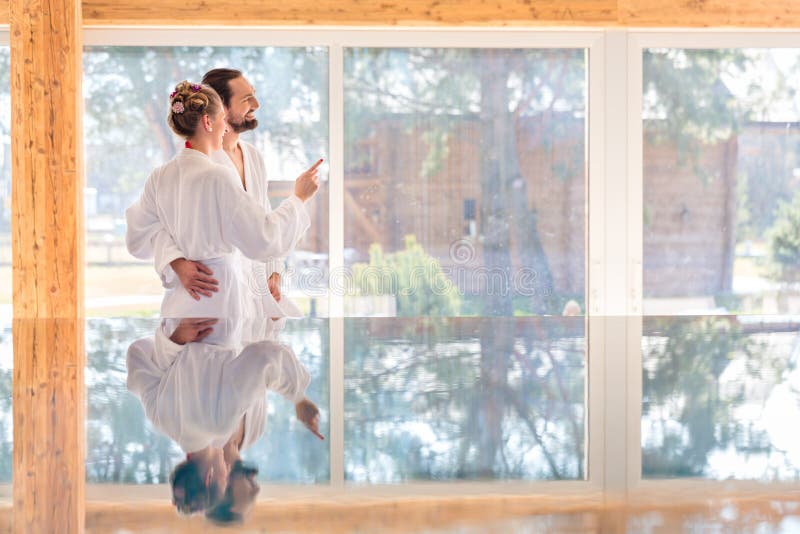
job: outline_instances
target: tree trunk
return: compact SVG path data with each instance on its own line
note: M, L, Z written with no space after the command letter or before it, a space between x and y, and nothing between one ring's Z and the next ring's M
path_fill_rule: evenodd
M479 433L476 474L481 477L492 477L498 452L502 446L502 422L505 410L503 396L507 379L507 363L513 348L513 321L502 317L513 316L510 282L511 278L510 229L508 213L509 183L510 174L505 145L511 139L513 126L507 113L506 66L502 59L503 51L489 53L489 65L483 64L481 84L481 203L481 235L483 239L484 268L488 274L485 288L482 288L482 315L485 319L480 332L481 356Z
M735 254L736 239L737 211L737 172L738 138L734 136L725 143L724 152L723 185L725 193L725 206L722 242L723 246L719 290L723 294L732 292L733 266Z

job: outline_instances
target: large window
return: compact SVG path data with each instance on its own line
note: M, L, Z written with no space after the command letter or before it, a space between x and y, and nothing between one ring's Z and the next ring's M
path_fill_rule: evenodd
M86 153L87 307L87 334L89 399L87 475L92 481L161 482L181 452L155 433L124 386L124 353L131 341L152 334L163 290L151 263L130 259L124 248L124 208L136 198L150 170L174 155L179 144L164 122L167 95L177 80L198 78L214 65L239 67L258 90L260 127L247 137L266 157L273 204L290 194L293 179L318 156L326 157L321 192L311 206L312 228L287 263L287 290L308 317L290 324L283 336L312 375L311 390L323 413L324 445L297 431L290 406L271 397L266 437L250 451L266 480L358 486L422 482L498 481L521 493L540 488L640 496L636 489L726 480L800 481L800 453L788 422L797 420L800 341L800 99L800 52L786 36L755 35L746 49L739 34L695 34L703 48L686 48L686 34L669 32L381 31L209 30L205 46L189 31L113 33L88 31L84 67Z
M365 483L421 479L583 479L586 353L584 344L586 195L586 51L581 49L358 48L344 50L344 245L350 285L345 301L345 478Z
M800 79L800 49L707 49L649 48L643 53L644 213L644 283L642 475L648 478L698 476L719 479L799 479L800 449L785 422L798 420L797 366L800 343L800 103L795 90Z
M315 47L123 47L91 46L84 53L86 183L85 196L86 238L86 315L104 317L87 321L87 480L106 483L166 483L170 471L184 456L177 445L154 429L136 398L126 390L126 352L135 340L153 336L159 320L136 318L157 316L164 291L151 261L140 261L128 255L125 245L125 210L139 195L150 171L173 157L183 144L165 123L170 90L183 79L199 82L206 71L219 66L240 69L255 89L260 103L258 128L241 136L263 154L267 168L269 198L273 207L293 193L294 179L320 156L327 158L328 85L326 48ZM328 189L324 179L316 198L307 204L312 226L293 254L286 259L283 293L294 300L309 318L291 322L281 337L312 375L307 395L319 405L323 419L322 431L328 435L328 320L314 317L327 315ZM329 480L329 442L319 443L294 421L294 407L276 395L269 395L264 436L243 456L258 465L264 481L323 482Z
M176 83L186 79L199 82L205 72L215 67L234 67L242 71L255 88L261 107L257 112L260 127L242 135L242 139L255 145L264 155L269 183L268 192L273 207L292 193L294 179L320 156L327 157L327 54L324 48L140 47L87 47L84 54L85 136L86 179L85 200L86 234L86 306L88 316L130 316L153 315L158 312L164 291L150 261L143 262L130 256L125 247L125 210L139 195L150 172L173 157L183 145L166 123L169 95ZM321 190L308 206L313 225L286 264L288 294L309 314L325 314L327 309L324 288L317 287L327 271L327 186L322 182Z
M285 410L271 411L268 436L251 452L268 480L326 481L329 465L344 465L331 479L376 483L412 480L499 479L584 479L586 475L586 357L587 53L586 48L346 48L342 49L342 71L330 75L342 84L343 154L330 155L343 161L341 197L329 199L326 182L312 207L312 229L298 252L288 259L292 295L310 316L329 314L328 286L342 305L344 353L331 354L327 321L307 320L286 332L322 393L328 394L328 357L343 364L330 383L344 399L344 414L338 414L344 441L327 456L282 440L293 440ZM327 145L327 52L325 48L133 47L91 46L85 52L86 142L87 314L108 316L155 315L162 292L152 265L129 258L124 247L124 208L137 197L149 171L173 155L179 145L163 120L166 96L177 79L197 79L211 66L233 66L245 72L261 98L260 127L248 138L264 153L270 168L270 192L277 200L291 192L291 180ZM89 406L89 478L96 481L161 482L179 456L177 447L153 432L124 383L124 356L129 344L155 327L153 320L107 318L87 323ZM343 266L328 278L328 257L338 252L328 245L329 209L343 213ZM266 462L284 446L297 451L297 462ZM328 398L318 399L325 417Z

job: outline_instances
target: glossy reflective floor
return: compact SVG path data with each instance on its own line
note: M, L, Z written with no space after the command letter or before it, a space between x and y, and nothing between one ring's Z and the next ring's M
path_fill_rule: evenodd
M353 483L378 484L417 481L524 480L582 480L584 475L585 420L585 330L583 317L553 318L414 318L344 319L345 356L341 390L344 400L344 479ZM177 444L155 428L136 397L128 389L130 368L126 369L126 355L133 342L150 337L160 327L157 319L91 319L87 324L87 482L121 484L164 484L171 469L183 454ZM325 483L330 479L328 442L320 442L298 425L292 405L267 387L266 422L263 436L242 455L259 467L259 479L266 482ZM329 326L327 318L287 321L279 340L290 347L311 378L306 393L319 406L321 433L329 436ZM488 343L493 351L482 350Z
M350 318L344 320L344 375L331 382L329 319L310 319L289 321L279 335L310 375L307 392L320 409L320 433L330 435L329 386L336 383L344 400L343 432L344 481L361 485L426 481L506 481L583 480L584 474L587 354L584 317L530 318ZM800 481L800 441L793 421L800 421L800 319L782 316L701 316L693 317L646 317L642 327L642 478L657 480L691 477L713 480ZM150 424L140 401L126 388L126 353L134 340L153 336L158 319L89 319L86 328L87 366L87 483L164 484L171 468L183 455L178 445ZM267 388L264 433L242 456L259 467L260 481L325 485L331 478L329 442L320 442L298 424L292 404ZM10 443L0 449L0 481L10 479ZM2 363L2 380L10 382L10 349ZM5 403L0 425L10 418L10 403ZM11 348L7 334L0 342Z
M602 508L602 496L589 500L570 495L504 493L501 484L580 482L584 476L587 353L585 320L581 317L471 318L356 318L343 320L344 359L338 380L331 377L330 320L318 318L289 321L268 343L239 324L219 325L214 343L196 344L196 353L182 353L179 370L194 372L193 381L181 387L202 412L183 411L177 424L213 433L234 433L245 409L258 429L241 449L242 459L259 471L252 481L262 489L242 521L231 526L235 531L252 532L800 532L800 454L798 434L800 397L800 329L797 317L645 317L642 341L642 479L646 482L748 481L790 489L762 498L730 492L723 497L697 490L690 495L667 491L632 508ZM217 528L201 514L182 518L172 503L169 475L191 449L184 434L175 434L141 392L136 392L131 347L156 336L163 323L151 318L101 318L86 322L87 532L201 532ZM331 387L343 395L341 489L331 488L331 439L319 440L299 421L293 402L305 395L319 407L319 434L331 438ZM0 485L11 483L11 408L9 396L0 405ZM11 324L0 327L0 387L11 391ZM437 484L432 493L403 490L417 484ZM281 346L287 351L278 369L272 363ZM248 401L238 409L228 401L246 394ZM298 392L286 376L304 376Z
M423 533L457 534L499 533L638 534L697 533L770 533L792 534L800 531L800 501L765 501L731 502L724 505L698 505L646 510L617 509L519 515L497 515L491 502L486 507L442 506L407 503L368 510L353 505L346 514L342 504L332 508L330 503L308 503L304 506L292 506L282 510L278 506L258 508L247 523L232 529L221 529L210 525L198 518L182 519L166 517L160 522L158 516L125 521L112 513L98 514L87 532L102 533L144 532L148 533L236 531L246 533L266 532L283 533Z

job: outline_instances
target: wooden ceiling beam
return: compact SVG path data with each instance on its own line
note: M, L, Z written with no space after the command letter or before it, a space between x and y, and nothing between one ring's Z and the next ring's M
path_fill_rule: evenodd
M121 24L136 23L144 19L155 24L181 24L177 14L188 23L234 25L407 25L418 26L499 25L604 25L613 23L616 18L616 0L505 0L494 2L475 0L326 0L295 0L287 2L264 2L260 0L239 0L235 2L215 2L193 9L191 5L174 0L168 0L152 5L140 0L133 2L118 2L114 0L89 0L84 2L84 16L87 24Z
M146 0L83 0L83 21L86 26L109 25L259 25L293 26L300 25L373 25L378 26L395 25L429 27L443 26L586 27L800 28L800 3L793 0L680 0L676 3L659 0L507 0L491 2L484 0L291 0L284 2L264 2L260 0L239 0L189 3L170 0L153 3ZM0 24L8 24L9 0L0 0Z

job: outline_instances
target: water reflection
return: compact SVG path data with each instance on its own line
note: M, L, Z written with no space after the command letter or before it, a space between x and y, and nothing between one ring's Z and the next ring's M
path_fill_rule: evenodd
M324 439L319 431L320 411L306 396L310 375L289 346L277 340L285 319L276 322L271 319L244 321L193 318L163 320L152 336L133 341L127 352L127 387L140 401L151 424L178 444L187 457L172 468L169 478L174 505L181 514L189 514L204 510L209 518L222 523L240 520L251 508L259 489L255 479L258 469L244 464L240 454L264 434L267 411L266 390L276 392L295 405L297 419L320 439Z
M796 425L800 418L800 316L700 316L696 317L645 317L643 333L642 475L646 478L694 476L721 479L800 480L800 444L796 436Z
M580 479L584 477L585 381L586 359L584 317L541 317L535 318L357 318L345 319L345 459L346 479L358 482L382 483L409 480L488 479Z

